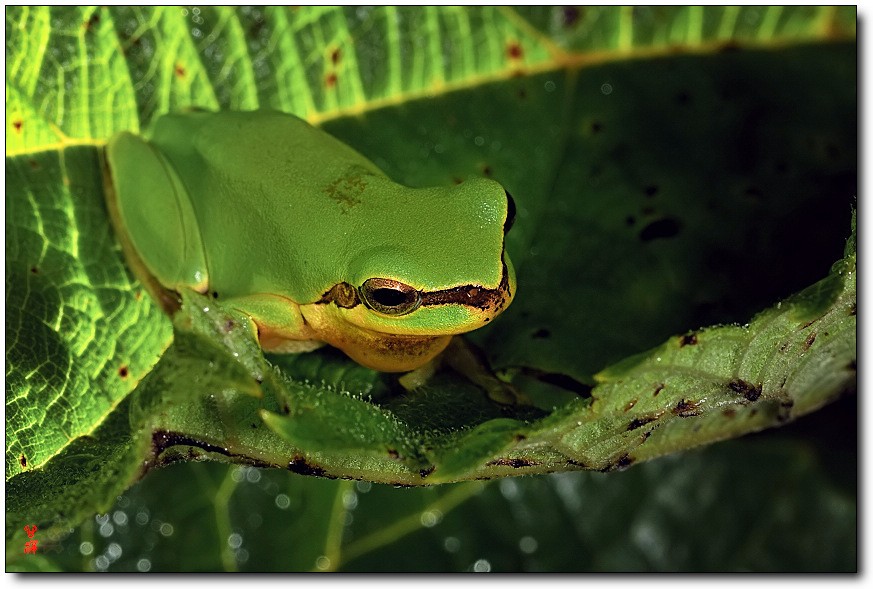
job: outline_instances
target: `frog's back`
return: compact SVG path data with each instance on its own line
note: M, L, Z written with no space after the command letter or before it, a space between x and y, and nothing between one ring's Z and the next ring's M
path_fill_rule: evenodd
M293 115L271 111L228 112L199 112L163 116L157 123L151 140L168 158L186 185L200 225L201 235L209 256L210 289L231 296L275 287L277 279L292 277L286 294L299 302L301 297L312 297L313 288L332 284L331 267L312 261L339 258L351 231L348 227L348 210L356 204L355 195L366 177L384 178L384 174L366 158L350 147Z

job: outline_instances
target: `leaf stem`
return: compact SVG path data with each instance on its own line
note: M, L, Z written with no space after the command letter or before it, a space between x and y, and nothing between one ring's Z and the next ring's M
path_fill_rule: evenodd
M422 514L426 512L439 512L441 516L449 512L457 506L484 490L486 483L481 481L472 481L465 483L459 483L451 490L419 512L415 512L396 521L392 524L351 543L346 547L343 555L345 562L351 561L367 553L395 542L404 536L425 527L422 521Z

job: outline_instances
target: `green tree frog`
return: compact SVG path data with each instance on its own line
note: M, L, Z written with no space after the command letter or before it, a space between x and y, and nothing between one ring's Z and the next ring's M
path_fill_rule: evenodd
M112 221L134 270L171 312L172 291L188 288L215 298L220 305L249 316L257 328L259 343L265 351L284 353L309 351L327 342L363 365L384 372L406 372L425 365L445 348L453 335L471 331L488 323L509 305L515 293L515 275L503 244L514 217L514 201L496 181L475 178L451 187L412 189L393 182L369 160L339 140L292 115L259 110L253 112L189 112L159 117L149 140L125 131L112 136L105 150L107 200Z

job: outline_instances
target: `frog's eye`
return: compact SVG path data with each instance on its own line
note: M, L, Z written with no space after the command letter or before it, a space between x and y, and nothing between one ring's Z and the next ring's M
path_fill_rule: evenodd
M417 290L410 286L392 279L372 278L365 281L359 290L363 300L369 308L381 314L395 316L406 314L416 309L421 303L421 295Z

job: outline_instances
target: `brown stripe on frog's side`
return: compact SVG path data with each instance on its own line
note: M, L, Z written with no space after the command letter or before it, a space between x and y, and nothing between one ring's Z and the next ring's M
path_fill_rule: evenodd
M420 306L432 306L452 304L478 308L484 311L501 309L509 295L509 273L505 261L502 261L502 281L496 289L489 289L476 285L468 285L444 290L421 293L422 301Z

